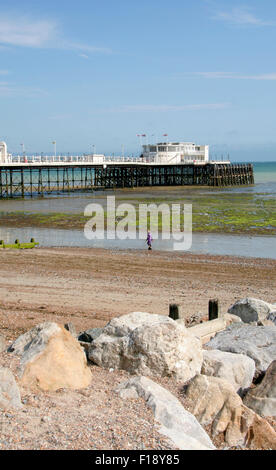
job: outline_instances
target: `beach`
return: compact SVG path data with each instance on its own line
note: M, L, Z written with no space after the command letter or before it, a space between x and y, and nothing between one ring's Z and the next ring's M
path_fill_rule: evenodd
M177 303L187 326L208 320L208 302L210 298L218 298L222 314L236 301L247 296L260 298L275 303L276 260L221 256L194 255L185 253L138 250L109 250L92 248L36 248L29 250L0 250L0 334L5 337L8 345L20 335L43 322L72 323L77 333L93 327L102 327L112 318L136 311L168 315L170 303ZM143 399L122 400L115 392L116 387L129 378L128 372L121 370L105 369L89 363L93 379L91 385L83 390L60 389L56 392L37 393L21 386L22 409L14 409L2 414L0 448L7 449L78 449L103 450L107 449L172 450L177 448L161 434L151 411ZM188 411L191 404L183 393L183 384L170 377L155 377L155 382L171 392ZM3 352L0 357L2 366L11 368L18 381L18 359ZM217 448L225 449L224 437L220 434L211 438ZM267 418L275 430L275 420ZM211 436L210 426L205 427L206 432Z
M0 250L0 294L2 299L0 313L0 333L11 340L41 322L50 321L61 323L72 322L77 331L104 326L111 318L135 311L140 311L168 315L170 302L179 304L183 316L188 321L194 314L204 319L208 313L208 301L212 298L219 298L222 314L238 299L246 297L256 297L275 303L276 260L247 258L226 256L213 256L183 253L140 250L108 250L97 248L38 248L30 250Z

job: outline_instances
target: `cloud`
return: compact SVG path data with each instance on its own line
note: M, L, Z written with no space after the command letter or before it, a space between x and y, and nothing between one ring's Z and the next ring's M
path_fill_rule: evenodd
M7 70L0 70L0 75L8 75L10 72Z
M19 17L1 15L0 20L0 46L10 46L38 48L49 48L95 52L104 53L109 53L112 51L108 48L102 47L98 47L88 44L84 44L68 40L62 37L61 27L55 20L35 20L27 16L17 16Z
M211 103L207 104L193 104L176 106L174 105L126 105L113 108L105 109L101 110L102 112L121 113L141 112L145 113L146 112L167 112L171 111L202 110L212 110L223 109L229 107L231 103Z
M50 21L32 21L26 17L14 18L9 18L1 16L0 21L0 43L17 46L32 47L44 47L57 37L57 23Z
M271 81L276 80L276 73L271 73L255 75L244 75L239 73L225 72L195 72L191 75L196 75L209 79L229 79L250 80L259 80Z
M231 11L225 12L219 11L221 12L216 12L212 19L223 21L232 24L240 25L263 26L276 26L276 21L269 21L261 19L254 15L248 7L235 7Z
M88 55L84 54L79 54L79 57L81 57L85 59L88 59L90 57Z

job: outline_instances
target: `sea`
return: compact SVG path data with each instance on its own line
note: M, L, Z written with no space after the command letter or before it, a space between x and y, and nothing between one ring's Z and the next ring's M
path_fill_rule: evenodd
M13 243L16 238L23 242L29 241L32 236L43 247L92 247L129 250L146 248L144 240L134 239L120 239L116 236L113 240L101 239L88 240L84 235L84 230L79 230L39 228L34 227L12 228L0 226L0 238L7 243ZM192 253L218 255L240 256L276 259L276 236L252 236L231 234L199 233L194 233L192 237L192 244L188 251ZM38 213L60 212L83 213L84 208L91 199L91 194L78 193L65 195L58 195L41 198L6 200L0 200L0 211L4 212L23 211ZM259 194L268 198L276 198L276 162L253 162L254 168L255 185L246 187L228 187L223 189L207 188L196 189L205 194L218 192L240 194L248 193ZM156 239L153 246L155 250L173 251L175 245L173 240ZM147 196L151 195L148 187L145 191ZM173 188L174 193L177 194L177 188Z

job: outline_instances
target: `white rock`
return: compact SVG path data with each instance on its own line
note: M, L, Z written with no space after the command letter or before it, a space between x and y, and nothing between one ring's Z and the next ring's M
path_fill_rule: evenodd
M245 355L254 360L256 368L255 378L267 370L267 369L276 356L276 328L268 326L255 326L242 323L234 323L221 332L217 333L215 337L210 340L206 345L208 348Z
M233 385L234 389L238 392L250 387L255 373L255 362L250 358L242 354L238 354L217 350L207 350L203 351L203 362L201 372L203 375L219 377Z
M88 354L89 359L98 365L106 368L123 369L133 374L152 376L173 376L176 380L187 381L201 370L203 356L200 339L194 337L186 328L168 317L142 312L134 312L109 321L108 325L103 329L103 333L91 343Z
M275 310L274 306L262 300L253 298L244 298L246 299L239 300L229 308L228 312L235 315L239 316L243 322L247 323L256 322L266 319L269 313Z
M128 392L131 398L138 396L143 398L152 410L157 421L162 425L158 431L167 437L181 450L214 450L215 447L207 434L192 414L185 410L177 398L168 391L148 378L141 376L131 379L119 385L117 392L124 397L128 397Z

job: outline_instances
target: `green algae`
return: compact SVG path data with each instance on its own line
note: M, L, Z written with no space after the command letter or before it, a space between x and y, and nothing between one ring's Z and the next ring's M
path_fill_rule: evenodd
M276 235L276 200L265 195L256 193L200 193L190 192L172 195L168 193L147 196L140 194L115 197L117 206L122 202L132 204L136 211L136 228L138 229L142 222L139 218L139 204L154 204L158 206L166 202L171 208L172 204L180 204L182 212L180 219L180 225L183 229L184 221L183 204L192 204L193 232L220 233L233 233L259 235ZM0 212L0 225L16 227L38 227L72 229L83 229L85 224L90 218L82 214L64 213L60 212L38 213L16 211L14 212ZM162 217L159 212L157 224L160 231L162 227ZM116 217L116 224L123 220L124 216ZM149 224L149 215L146 220ZM104 210L105 219L107 214ZM103 203L106 198L102 198Z

